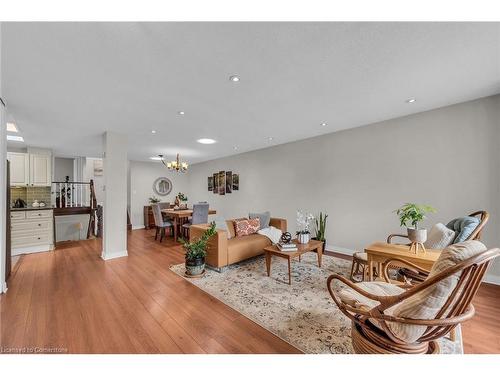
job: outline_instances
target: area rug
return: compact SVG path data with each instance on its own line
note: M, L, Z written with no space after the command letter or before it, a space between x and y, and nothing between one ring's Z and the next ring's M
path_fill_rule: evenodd
M271 277L267 277L264 256L257 257L228 267L221 273L208 269L202 279L187 278L185 279L305 353L325 353L342 354L353 353L351 342L351 322L340 311L331 298L326 287L326 279L334 272L348 277L350 270L350 262L332 256L323 256L323 263L321 269L317 265L316 253L303 254L301 262L292 261L292 285L288 285L288 268L285 260L273 256ZM440 342L442 354L462 354L463 350L460 329L457 329L457 337L455 343L444 337ZM184 263L170 267L172 271L182 277L185 271Z

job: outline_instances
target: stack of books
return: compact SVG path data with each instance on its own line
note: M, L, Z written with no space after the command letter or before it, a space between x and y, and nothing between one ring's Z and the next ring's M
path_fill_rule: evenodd
M284 251L291 251L289 252L297 251L298 249L296 244L294 243L278 243L277 246L279 250Z

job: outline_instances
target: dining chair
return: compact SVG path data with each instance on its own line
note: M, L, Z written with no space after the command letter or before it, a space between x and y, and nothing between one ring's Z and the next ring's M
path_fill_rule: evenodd
M198 203L193 205L193 209L192 218L186 223L182 225L183 235L189 240L189 230L191 225L195 224L201 224L208 223L209 203Z
M156 228L155 239L156 241L158 237L159 232L160 234L160 244L165 236L165 229L168 228L169 230L169 235L172 235L173 231L172 230L173 226L172 222L169 221L164 219L162 215L161 208L160 204L153 204L152 207L153 214Z

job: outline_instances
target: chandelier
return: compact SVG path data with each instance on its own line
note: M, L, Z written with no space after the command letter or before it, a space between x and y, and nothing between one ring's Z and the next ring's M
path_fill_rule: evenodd
M187 171L188 167L188 163L182 162L180 160L179 154L177 154L176 159L176 160L168 162L164 161L163 155L159 155L161 162L170 170L179 172L183 172Z

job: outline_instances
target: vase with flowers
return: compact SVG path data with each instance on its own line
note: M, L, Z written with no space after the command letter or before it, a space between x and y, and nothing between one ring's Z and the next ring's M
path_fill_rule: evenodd
M310 226L313 219L314 221L314 216L309 213L305 213L298 209L296 217L297 227L298 229L296 233L297 235L297 241L302 244L307 244L310 240Z

